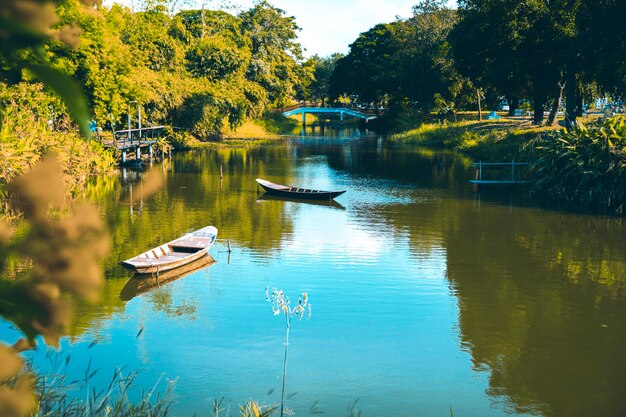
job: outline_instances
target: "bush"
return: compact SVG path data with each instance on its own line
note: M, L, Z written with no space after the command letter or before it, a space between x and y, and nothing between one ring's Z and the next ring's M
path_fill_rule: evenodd
M611 210L621 213L626 199L626 124L623 116L610 118L601 124L587 126L580 124L572 129L543 135L529 143L529 148L536 158L532 171L539 178L531 191L556 200L567 202L588 208Z

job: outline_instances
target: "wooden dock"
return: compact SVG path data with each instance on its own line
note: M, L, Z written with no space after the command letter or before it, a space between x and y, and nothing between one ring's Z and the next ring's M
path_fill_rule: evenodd
M103 141L105 146L109 148L113 148L120 151L120 163L123 164L141 160L142 149L147 151L151 158L154 152L154 146L162 135L166 126L153 126L151 127L142 127L138 128L114 131L111 139Z
M527 162L518 162L513 161L509 162L495 163L481 162L475 163L472 165L476 170L476 174L475 179L469 181L470 183L480 185L517 185L530 184L534 182L526 177L527 169L521 170L522 167L528 168L531 164ZM498 174L496 178L486 178L485 173L486 170L497 170Z

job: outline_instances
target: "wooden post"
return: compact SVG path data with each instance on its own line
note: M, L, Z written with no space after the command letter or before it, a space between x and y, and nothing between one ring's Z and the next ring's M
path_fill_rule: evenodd
M133 143L132 142L131 127L130 107L130 103L128 106L128 135L127 135L129 142Z
M232 252L231 248L230 239L228 239L227 242L228 249L228 253L231 253Z
M122 153L122 162L123 164L126 163L127 158L126 154L126 150L123 150Z
M220 179L224 178L223 177L223 168L221 164L220 166Z
M141 142L142 134L142 130L141 132L142 127L141 120L141 107L139 103L137 104L138 114L138 120L139 138L139 142Z
M135 154L136 152L136 160L141 160L141 150L139 146L136 149Z
M477 94L478 106L478 120L481 121L482 121L482 117L481 100L481 94L480 89L476 89Z

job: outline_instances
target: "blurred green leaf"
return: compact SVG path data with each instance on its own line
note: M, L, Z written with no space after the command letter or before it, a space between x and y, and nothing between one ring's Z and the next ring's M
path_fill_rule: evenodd
M90 137L89 122L91 118L86 99L80 85L69 76L59 70L43 65L29 63L25 66L34 73L43 83L54 91L62 98L66 105L73 120L79 124L81 135L86 138Z

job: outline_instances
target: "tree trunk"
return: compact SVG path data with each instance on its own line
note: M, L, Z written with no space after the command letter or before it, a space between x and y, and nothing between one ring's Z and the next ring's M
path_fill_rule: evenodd
M558 121L557 120L558 110L561 104L564 89L566 85L565 83L559 82L555 90L555 94L554 99L548 120L547 124L551 126L556 126Z
M579 90L576 102L576 114L578 117L582 117L583 113L583 98Z
M566 110L565 119L566 127L571 127L575 125L578 113L577 109L578 99L578 88L573 60L568 58L566 72L566 89L565 93L566 99Z
M511 98L513 99L508 99L509 107L509 116L514 116L514 112L519 108L520 101L519 98Z
M476 89L478 105L478 120L481 121L482 121L482 117L481 100L481 94L480 89Z
M533 98L533 107L534 111L533 118L533 124L538 126L542 125L544 117L544 111L545 99L543 95L539 93L534 95L536 96Z

